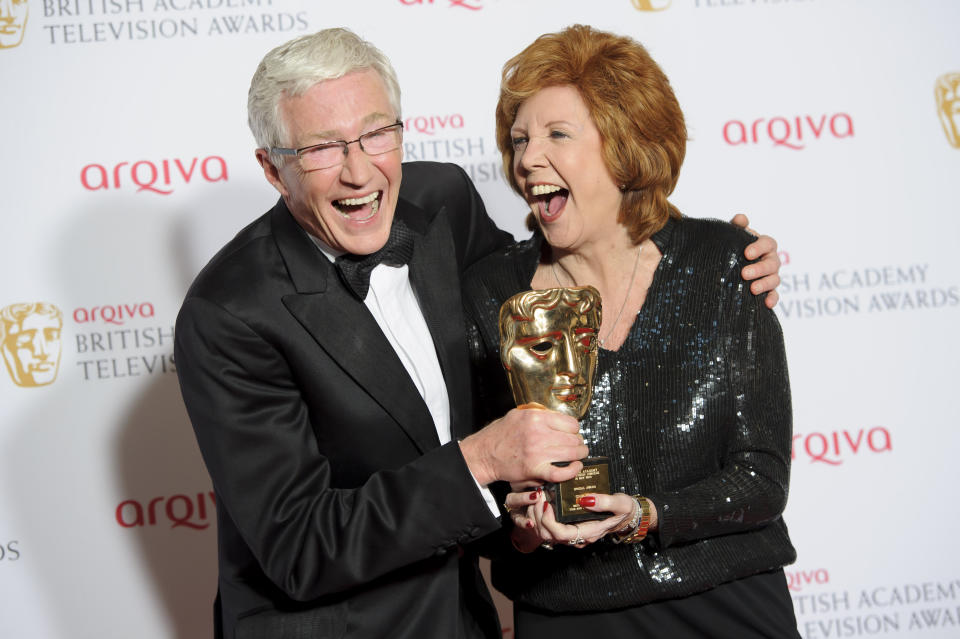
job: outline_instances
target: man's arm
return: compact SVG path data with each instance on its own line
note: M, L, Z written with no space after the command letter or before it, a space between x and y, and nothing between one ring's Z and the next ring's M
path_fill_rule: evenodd
M480 497L456 443L437 448L407 464L372 474L362 486L348 489L334 487L332 462L321 448L302 393L309 391L297 382L281 352L239 319L204 299L187 299L176 324L176 357L183 396L221 508L225 510L268 578L292 599L307 600L357 587L421 560L453 550L457 545L494 530L499 526ZM349 428L348 424L329 424L328 429ZM355 442L361 453L366 442Z
M779 271L781 264L777 251L777 241L769 235L759 235L749 227L749 220L745 214L737 214L731 221L734 225L744 229L758 238L746 247L744 254L749 261L759 260L744 267L741 272L743 279L751 282L750 290L755 296L769 291L765 301L766 306L772 309L777 303L780 298L776 289L780 284Z
M357 441L352 449L358 455L383 456L384 462L357 488L334 487L332 461L323 443L324 428L329 439L339 439L336 429L349 429L349 424L313 424L303 394L311 391L298 382L281 350L286 347L272 343L231 313L209 301L194 297L186 300L177 321L175 350L183 397L219 502L266 576L291 599L308 600L354 588L433 556L444 554L500 528L475 487L474 476L484 484L490 479L484 470L493 467L493 473L522 474L541 463L489 452L490 439L470 442L467 447L480 443L475 459L497 459L497 464L479 465L474 475L457 441L431 450L405 464L393 467L396 457L371 442ZM550 451L538 454L543 460L558 453L544 436L544 417L515 426L537 431L519 439L527 441L526 452L541 444ZM509 432L488 433L509 440ZM562 433L566 440L580 436ZM576 446L571 459L581 455Z

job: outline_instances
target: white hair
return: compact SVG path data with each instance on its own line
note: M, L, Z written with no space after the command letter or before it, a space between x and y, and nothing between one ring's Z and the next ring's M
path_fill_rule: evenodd
M283 146L288 143L284 123L280 115L280 102L283 97L298 97L320 82L338 78L352 72L371 69L378 73L385 85L391 105L400 120L400 90L395 71L389 60L379 49L345 28L332 28L296 38L270 51L260 63L252 79L248 95L248 122L258 147L269 150L273 146ZM282 159L271 154L271 160L276 163Z

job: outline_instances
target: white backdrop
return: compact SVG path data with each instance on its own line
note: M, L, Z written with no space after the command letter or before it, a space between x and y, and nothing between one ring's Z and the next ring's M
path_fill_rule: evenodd
M62 311L60 321L26 309L43 339L4 339L5 370L0 375L0 636L14 638L189 638L210 636L215 567L214 498L179 397L172 357L172 327L183 294L196 271L237 230L272 205L277 195L259 174L245 118L246 89L263 53L293 36L331 26L348 26L380 46L394 61L404 90L405 158L450 161L466 166L500 225L521 235L525 207L505 187L495 147L492 117L502 63L539 35L578 21L633 36L645 44L670 76L688 119L691 142L674 202L688 215L727 218L740 210L780 242L785 267L779 315L785 330L795 404L794 473L786 516L800 559L787 570L803 637L960 637L960 517L955 513L960 414L957 407L960 205L960 2L951 0L467 0L0 0L0 85L2 93L0 308L44 301ZM42 363L34 373L17 371L16 360Z

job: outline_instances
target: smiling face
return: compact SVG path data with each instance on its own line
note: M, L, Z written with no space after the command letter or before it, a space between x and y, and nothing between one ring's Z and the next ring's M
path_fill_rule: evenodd
M307 172L303 170L297 157L288 159L278 168L271 162L266 149L258 149L257 156L268 180L279 190L291 212L301 226L335 250L358 255L370 254L380 249L388 239L400 187L402 153L400 149L373 156L368 155L355 143L350 144L343 165ZM286 97L280 101L280 114L287 133L286 146L294 148L342 140L355 140L361 135L396 122L398 115L392 107L383 81L374 70L350 72L339 78L321 82L297 97Z
M569 85L548 87L537 92L520 106L510 131L513 148L513 171L516 182L550 244L554 247L573 250L592 240L609 237L617 223L622 195L603 158L602 139L577 89Z
M597 357L596 335L601 322L600 295L590 286L527 291L512 297L502 305L500 313L501 359L508 376L515 402L519 405L534 402L579 419L585 414L590 402Z

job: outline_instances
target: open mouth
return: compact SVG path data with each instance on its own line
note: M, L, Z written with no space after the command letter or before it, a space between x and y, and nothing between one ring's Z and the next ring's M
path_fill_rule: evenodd
M379 211L381 191L377 191L363 197L353 198L346 198L334 201L333 204L342 217L354 222L364 222L374 217Z
M579 401L582 395L582 386L558 386L551 389L552 394L561 402L572 403Z
M554 220L561 214L569 196L569 191L557 185L547 184L536 184L531 189L531 194L538 210L540 219L546 222Z

